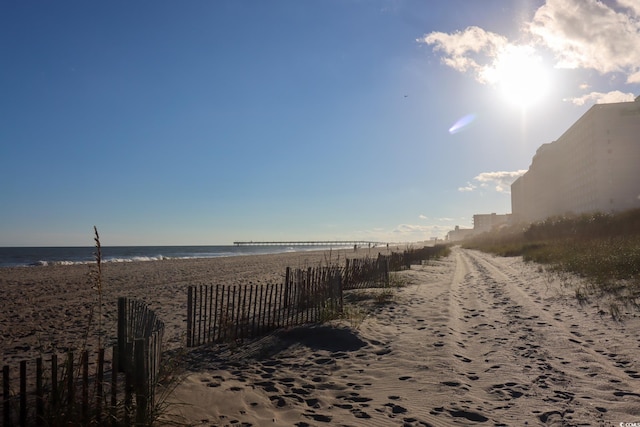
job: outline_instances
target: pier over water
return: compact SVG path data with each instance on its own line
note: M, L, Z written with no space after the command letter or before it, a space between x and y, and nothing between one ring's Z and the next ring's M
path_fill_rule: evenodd
M388 244L385 242L366 241L354 240L342 241L336 240L334 241L236 241L232 243L237 246L347 246L368 247L372 248Z

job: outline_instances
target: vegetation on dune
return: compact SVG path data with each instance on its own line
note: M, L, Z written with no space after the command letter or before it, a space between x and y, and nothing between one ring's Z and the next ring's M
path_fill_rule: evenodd
M573 273L585 279L589 286L575 291L581 302L592 296L607 296L626 306L639 307L640 289L640 209L614 214L604 214L600 213L554 217L526 226L521 225L509 227L487 233L465 240L463 247L492 253L502 256L522 256L525 261L531 261L547 265L551 271ZM619 307L609 307L612 314L619 311Z

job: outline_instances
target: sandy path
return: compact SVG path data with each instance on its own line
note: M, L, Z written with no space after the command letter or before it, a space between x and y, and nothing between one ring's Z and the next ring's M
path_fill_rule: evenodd
M195 425L312 426L333 425L365 426L530 425L616 425L640 421L639 317L628 317L622 324L600 314L597 305L579 306L563 284L538 271L537 266L522 263L519 258L501 258L456 248L450 258L400 273L408 285L397 292L394 302L382 305L370 304L371 312L357 330L349 327L349 321L335 327L305 328L279 333L244 347L218 352L203 348L187 356L187 365L193 370L173 397L184 405L172 408L172 417ZM360 304L372 303L360 294Z

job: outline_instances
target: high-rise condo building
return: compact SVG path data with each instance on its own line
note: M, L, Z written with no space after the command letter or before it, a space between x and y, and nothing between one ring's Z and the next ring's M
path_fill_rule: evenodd
M527 172L511 185L512 213L517 220L532 222L559 215L597 212L610 213L640 207L640 95L632 102L594 105L556 141L541 146L537 151Z

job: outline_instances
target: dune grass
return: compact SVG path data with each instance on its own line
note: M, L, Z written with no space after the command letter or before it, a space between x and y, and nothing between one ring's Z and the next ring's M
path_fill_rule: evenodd
M607 297L614 305L608 308L613 317L619 317L620 309L619 305L638 307L640 298L640 210L631 210L615 214L604 214L600 213L571 216L555 217L526 226L519 225L483 234L467 240L463 243L463 247L492 253L502 256L522 256L524 260L546 265L550 271L573 273L585 279L589 285L576 290L576 295L579 300L584 301L593 298Z

